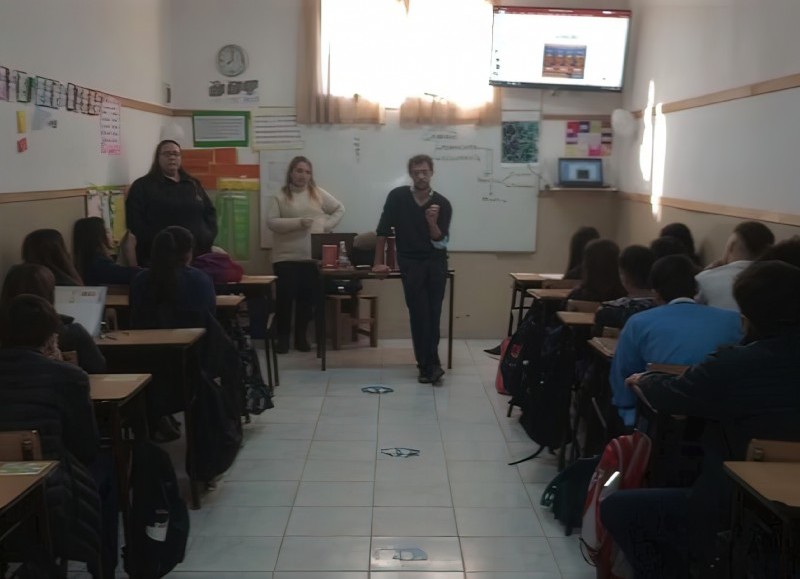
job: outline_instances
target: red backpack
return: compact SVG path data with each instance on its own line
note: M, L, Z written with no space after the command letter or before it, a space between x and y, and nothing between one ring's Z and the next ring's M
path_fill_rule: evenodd
M633 489L642 487L651 452L651 439L646 435L637 431L630 435L621 436L609 442L605 448L599 463L589 484L582 522L581 541L592 564L597 567L597 579L618 579L632 576L632 571L623 554L608 534L600 519L600 505L603 499L616 490Z

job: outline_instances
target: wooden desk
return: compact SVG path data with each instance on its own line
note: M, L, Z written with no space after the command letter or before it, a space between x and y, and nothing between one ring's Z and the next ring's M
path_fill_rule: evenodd
M572 290L568 288L559 288L555 289L530 289L525 292L535 299L545 301L566 301Z
M243 275L242 279L238 282L232 282L227 285L234 285L232 286L240 285L269 287L277 280L277 276L271 275Z
M325 304L325 286L324 279L328 277L340 279L349 279L402 280L402 274L398 271L392 271L388 274L379 275L374 273L369 269L350 269L346 270L328 269L320 269L321 281L317 304L316 319L317 355L321 360L321 370L326 371L326 354L327 346ZM447 368L452 370L452 352L454 311L454 296L455 270L448 270L447 277L449 281L448 344Z
M229 295L216 295L216 307L222 309L235 309L245 300L244 296L231 294ZM106 296L106 307L113 308L130 308L129 295L125 294L112 294Z
M578 312L558 311L557 316L562 323L571 326L590 326L594 325L595 313L589 312ZM532 290L541 292L546 290ZM558 290L549 290L553 292Z
M593 337L588 342L590 347L606 359L609 360L613 359L614 354L619 340L617 338L597 337Z
M90 382L90 394L99 421L106 420L110 423L111 447L116 469L120 509L122 513L126 544L129 544L130 536L129 520L130 512L129 453L124 440L122 422L123 411L131 410L127 412L131 425L134 429L136 440L144 440L149 439L144 391L145 386L152 381L152 374L94 374L89 376Z
M512 297L511 306L509 312L509 322L507 335L511 337L513 327L514 311L517 310L517 329L522 319L525 305L526 291L533 288L540 288L543 281L563 278L563 274L515 273L509 273L513 281L512 286ZM516 302L519 298L519 303Z
M46 553L52 558L52 547L47 510L45 490L45 480L49 474L57 465L58 461L35 461L44 462L48 465L39 473L34 475L0 475L0 543L10 536L30 518L35 518L38 538Z
M109 369L116 372L151 373L162 371L158 364L158 356L153 356L158 352L177 350L179 359L180 377L184 405L187 466L195 455L193 445L194 422L191 401L193 397L193 388L188 375L188 353L206 332L204 328L188 328L186 329L168 329L134 330L112 332L94 340L106 358ZM195 481L190 478L191 498L191 508L196 509L200 507L199 484L206 481Z
M752 511L769 526L776 527L780 544L780 577L794 577L791 561L792 555L797 556L797 547L800 542L800 488L797 483L800 473L800 463L758 462L746 462L731 461L723 463L725 472L732 479L735 489L733 501L733 536L731 568L735 577L744 576L746 569L747 546L742 540L745 533L743 522L745 510Z

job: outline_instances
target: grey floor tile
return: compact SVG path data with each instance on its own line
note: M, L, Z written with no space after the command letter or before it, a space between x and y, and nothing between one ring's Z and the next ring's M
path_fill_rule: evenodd
M369 569L370 547L370 537L326 537L322 538L308 537L285 537L281 546L275 571L365 571Z
M298 490L296 499L294 503L295 507L310 506L372 506L373 500L374 482L370 482L302 481Z
M286 536L366 536L370 534L372 522L372 507L301 507L295 506L292 511L286 531Z
M208 537L198 536L192 538L185 560L174 570L179 571L223 571L227 572L242 571L270 571L274 570L281 542L281 537Z

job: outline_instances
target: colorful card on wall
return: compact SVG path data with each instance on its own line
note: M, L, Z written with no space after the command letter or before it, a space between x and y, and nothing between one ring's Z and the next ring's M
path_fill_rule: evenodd
M566 122L565 147L565 156L576 157L596 157L609 156L612 151L612 131L610 121L602 120L576 120Z

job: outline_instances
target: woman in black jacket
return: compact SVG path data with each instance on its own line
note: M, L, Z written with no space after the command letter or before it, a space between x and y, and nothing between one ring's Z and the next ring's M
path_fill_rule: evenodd
M35 430L40 434L44 459L60 461L59 467L47 480L47 499L54 552L59 557L89 563L90 572L96 576L103 540L110 541L104 575L113 577L117 530L110 521L105 533L101 521L101 501L96 482L89 470L98 453L99 437L92 403L90 399L88 375L78 367L60 361L56 333L61 323L53 307L44 298L24 293L5 303L0 312L0 431ZM112 470L106 474L104 485L114 498ZM116 504L108 513L116 521Z

